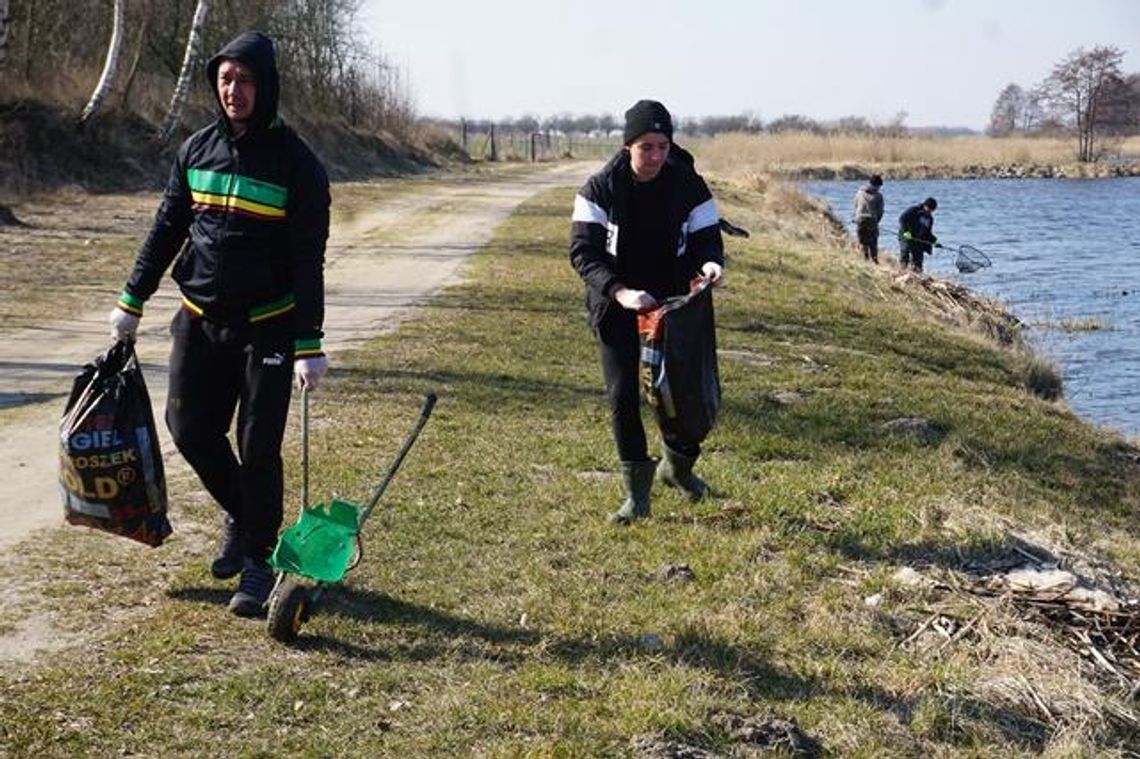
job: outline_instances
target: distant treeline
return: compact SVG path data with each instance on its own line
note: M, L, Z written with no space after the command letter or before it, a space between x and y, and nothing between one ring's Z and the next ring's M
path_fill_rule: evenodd
M356 33L358 0L136 0L122 4L121 53L108 104L158 121L166 111L186 55L188 35L196 10L206 11L190 103L213 112L213 97L201 75L202 63L235 35L252 28L270 34L276 40L282 85L282 108L285 113L316 120L335 118L364 129L403 133L416 118L408 85L399 71ZM116 3L107 0L0 0L0 91L10 98L23 96L76 104L79 109L94 86L108 54Z
M736 115L718 115L699 117L681 117L676 120L678 132L691 136L711 137L724 133L777 133L800 132L818 134L839 133L884 136L901 136L911 132L903 123L907 115L901 112L888 124L874 124L862 117L848 116L835 121L821 122L799 114L783 115L767 123L749 112ZM499 120L473 119L439 122L457 133L465 128L471 132L487 133L492 127L504 133L549 133L585 135L620 136L623 122L613 114L579 115L565 113L543 118L531 115L504 118ZM961 132L961 129L947 129L946 132Z

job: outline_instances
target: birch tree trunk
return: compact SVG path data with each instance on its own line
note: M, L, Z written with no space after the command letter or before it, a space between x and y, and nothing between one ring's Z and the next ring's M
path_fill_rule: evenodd
M0 0L0 64L2 64L6 57L9 34L9 25L10 21L9 8L9 0Z
M151 0L143 0L142 21L131 63L127 73L123 88L121 104L124 108L128 107L131 92L142 56L152 17L152 9Z
M98 111L108 94L117 68L121 50L125 0L115 0L114 7L114 17L112 34L104 67L98 83L82 113L78 122L81 127Z
M198 0L188 36L184 57L178 80L169 106L167 115L158 135L160 142L166 142L177 125L190 90L193 72L200 53L202 31L208 8L208 0Z

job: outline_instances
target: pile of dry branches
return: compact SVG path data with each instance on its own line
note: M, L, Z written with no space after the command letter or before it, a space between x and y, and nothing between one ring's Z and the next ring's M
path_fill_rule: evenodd
M1140 693L1140 650L1136 647L1140 636L1140 603L1135 599L1119 599L1105 591L1088 588L1072 573L1055 569L1024 568L1005 574L973 581L965 588L976 595L1006 598L1024 615L1058 632L1071 648L1101 672L1120 684L1131 699Z
M1003 345L1014 345L1020 341L1022 322L996 302L979 296L963 286L949 281L925 276L917 273L906 271L893 278L893 287L910 295L950 322L982 332Z
M934 656L964 656L975 668L967 690L987 701L1001 703L1056 737L1107 731L1116 736L1140 736L1140 712L1134 706L1140 691L1140 602L1116 580L1063 568L1061 561L1044 561L1023 551L1022 560L992 567L939 571L936 579L905 567L895 577L901 584L925 587L939 599L900 641L899 646Z

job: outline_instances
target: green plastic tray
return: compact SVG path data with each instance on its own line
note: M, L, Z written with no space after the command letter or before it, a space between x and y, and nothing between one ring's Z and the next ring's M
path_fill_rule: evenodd
M303 508L298 523L281 535L269 562L276 569L292 574L301 575L319 582L340 582L355 556L362 508L352 503L335 499L330 503Z

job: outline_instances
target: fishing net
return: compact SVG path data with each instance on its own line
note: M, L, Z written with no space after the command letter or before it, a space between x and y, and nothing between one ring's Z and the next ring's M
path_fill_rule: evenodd
M964 273L973 273L983 268L991 266L991 261L982 251L972 246L966 245L958 247L955 265L959 272Z

